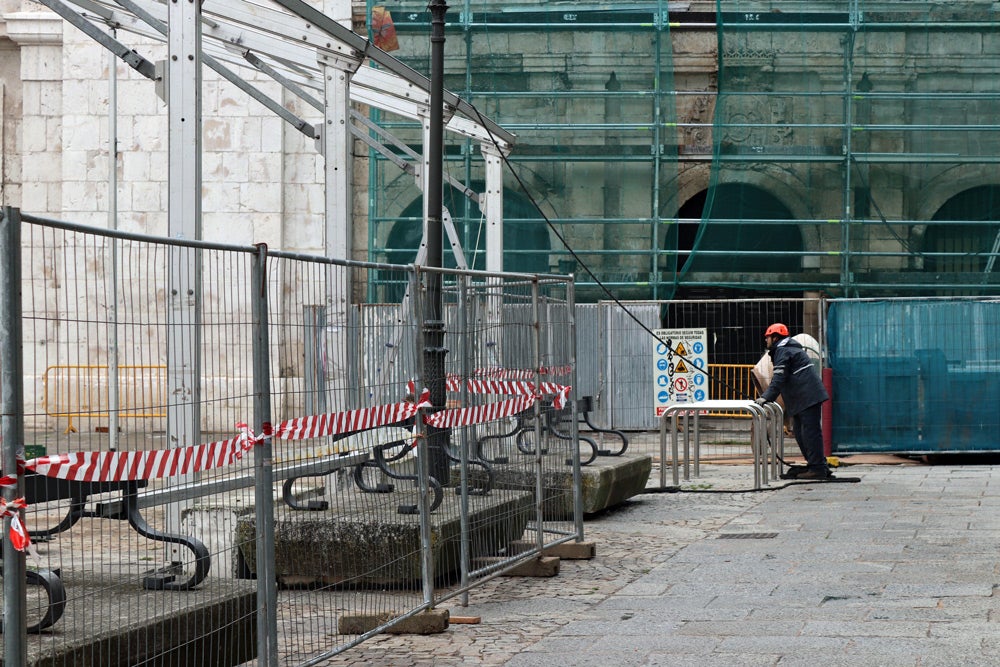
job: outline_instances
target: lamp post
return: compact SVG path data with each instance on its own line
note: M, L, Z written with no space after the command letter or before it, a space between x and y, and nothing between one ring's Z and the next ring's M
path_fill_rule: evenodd
M445 17L448 8L446 0L431 0L428 5L431 16L431 50L429 138L426 190L427 204L427 266L432 269L442 267L443 129L443 101L444 37ZM431 271L425 275L426 293L424 323L424 368L432 405L439 410L446 405L445 356L441 274ZM449 482L450 471L446 452L449 430L428 426L427 444L429 473L445 487Z

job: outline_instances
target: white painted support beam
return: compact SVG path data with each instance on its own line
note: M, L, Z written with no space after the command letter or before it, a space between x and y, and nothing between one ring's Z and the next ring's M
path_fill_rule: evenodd
M503 229L503 159L492 143L483 143L480 148L485 161L486 192L480 196L480 207L486 217L486 270L499 272L504 270L503 261L504 246Z
M202 237L201 100L201 64L200 4L191 0L180 0L169 3L168 65L167 97L168 107L168 233L171 238L195 240ZM200 443L200 381L201 267L194 249L171 246L170 250L167 303L167 437L170 447L183 447ZM180 507L175 504L166 507L167 532L180 532ZM170 547L168 561L180 561L181 557L176 547ZM170 482L183 483L184 478L172 478Z
M332 258L352 259L352 199L350 171L351 155L349 72L334 66L323 68L325 106L323 123L318 141L324 158L325 255ZM350 278L352 273L347 271L335 290L327 294L329 331L335 336L346 336L353 286ZM333 365L328 380L335 386L352 387L347 355L339 355L332 360ZM330 341L331 349L345 349L346 339Z

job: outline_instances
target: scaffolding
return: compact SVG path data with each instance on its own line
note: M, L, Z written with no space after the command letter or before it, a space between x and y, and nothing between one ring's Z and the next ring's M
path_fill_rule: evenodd
M582 300L603 296L545 222L546 217L598 279L622 298L669 298L698 295L792 292L848 296L996 294L1000 289L995 267L1000 248L1000 180L994 167L1000 159L1000 22L992 3L979 0L952 2L748 2L719 0L713 3L621 2L614 5L548 2L455 2L447 16L446 85L519 137L505 180L505 269L576 271ZM419 215L419 194L376 156L370 166L369 249L373 258L404 262L415 253L413 222ZM404 0L391 5L391 25L380 8L375 37L390 24L400 47L395 55L419 71L427 70L429 18L424 2ZM445 196L473 267L481 259L483 219L480 210L455 190ZM483 182L483 159L459 140L446 147L446 169L473 191ZM405 123L379 118L402 137Z

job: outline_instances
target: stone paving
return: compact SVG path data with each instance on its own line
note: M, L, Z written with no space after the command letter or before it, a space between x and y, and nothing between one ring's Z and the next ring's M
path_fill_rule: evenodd
M586 540L596 542L596 559L562 562L560 575L547 579L501 577L473 589L468 608L451 599L442 605L458 616L482 616L479 625L453 624L439 635L379 635L321 665L440 666L475 664L526 667L569 663L576 666L705 665L873 665L917 667L1000 664L1000 609L994 596L1000 573L1000 465L903 465L850 465L837 474L861 478L857 484L774 484L773 491L739 492L752 486L750 466L703 464L701 478L684 483L685 493L645 493L586 521Z

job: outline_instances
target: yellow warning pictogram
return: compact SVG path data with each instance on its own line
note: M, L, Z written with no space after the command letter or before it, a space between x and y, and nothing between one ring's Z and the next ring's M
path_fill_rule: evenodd
M683 356L687 355L687 352L683 342L679 342L675 352L678 355Z
M674 371L676 373L687 373L689 372L686 366L682 360L677 362Z

